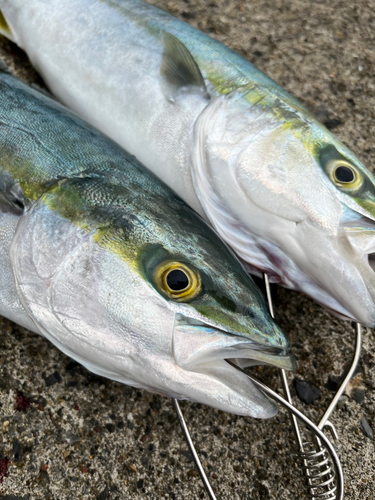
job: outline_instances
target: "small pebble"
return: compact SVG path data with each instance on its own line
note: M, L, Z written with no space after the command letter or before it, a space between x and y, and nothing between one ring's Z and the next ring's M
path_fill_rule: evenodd
M294 380L294 384L298 398L303 402L307 404L311 404L315 401L320 398L321 392L316 386L300 379L296 378Z
M364 401L365 395L365 391L364 389L354 388L351 396L357 403L362 404Z
M338 377L333 375L329 375L327 383L323 386L327 389L331 391L336 392L338 388L340 381L340 377Z
M14 458L16 463L20 461L22 459L24 451L22 444L20 442L17 438L13 438L13 448L12 453L14 456Z
M109 496L109 490L107 485L104 490L98 495L97 500L108 500Z
M363 416L360 422L360 424L363 434L371 440L375 439L374 438L373 430L372 430L368 421L365 416Z
M198 471L196 469L192 469L187 472L187 476L190 477L198 477L199 475Z
M63 381L60 375L56 370L55 372L48 376L49 377L44 377L45 382L47 387L52 386Z

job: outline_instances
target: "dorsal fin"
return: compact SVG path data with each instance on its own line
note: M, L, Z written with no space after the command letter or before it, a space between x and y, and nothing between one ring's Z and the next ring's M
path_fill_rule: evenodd
M204 93L208 93L207 92L203 77L197 64L192 55L183 43L170 33L165 32L163 36L164 47L160 72L166 91L166 97L173 102L174 96L178 90L184 87L193 87L200 90Z

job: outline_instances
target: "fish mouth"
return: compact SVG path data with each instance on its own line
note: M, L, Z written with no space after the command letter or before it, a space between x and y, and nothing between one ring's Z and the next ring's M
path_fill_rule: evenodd
M346 209L341 224L341 237L339 240L339 248L341 248L341 255L343 264L345 264L345 272L350 280L346 285L346 290L350 290L350 296L346 297L349 306L346 311L341 311L337 308L334 309L348 319L352 319L365 325L371 327L375 326L375 221L350 209Z
M269 418L275 415L278 410L277 404L266 395L242 373L226 362L227 358L241 367L256 365L269 365L288 370L295 370L296 362L289 346L281 347L270 345L261 345L239 335L234 334L213 326L202 321L182 316L176 320L173 335L173 354L175 362L185 373L184 377L187 385L189 380L193 381L194 387L189 389L189 394L185 386L185 397L232 413L260 418Z
M342 225L344 233L352 248L359 258L363 260L365 264L375 272L375 221L374 221L362 215L354 220L345 221ZM372 286L369 291L373 293L374 291Z
M201 365L227 359L235 359L241 362L241 366L264 365L269 365L288 370L295 370L296 364L294 356L292 355L290 346L282 347L272 345L260 344L237 334L227 331L199 320L183 316L183 319L177 321L178 325L175 331L174 356L177 363L181 368L192 370L196 370ZM180 350L176 338L176 332L188 335L192 338L189 345Z
M375 253L370 253L372 254L368 254L368 263L370 267L371 267L374 272L375 270Z

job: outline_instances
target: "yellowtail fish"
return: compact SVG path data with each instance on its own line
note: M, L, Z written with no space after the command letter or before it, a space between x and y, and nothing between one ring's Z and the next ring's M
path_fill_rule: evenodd
M59 104L29 87L5 71L0 73L0 314L44 336L64 352L96 373L124 383L180 398L187 398L230 412L262 418L272 417L278 406L224 360L231 357L243 365L268 364L292 370L295 365L288 340L269 315L263 297L239 262L204 221L168 188L117 145L86 124Z
M275 282L306 293L341 316L352 318L368 326L375 326L375 274L373 268L375 245L375 179L356 157L327 130L296 100L250 63L223 45L165 12L138 0L0 0L2 33L25 50L53 93L64 103L132 153L198 212L206 217L249 268L267 272Z

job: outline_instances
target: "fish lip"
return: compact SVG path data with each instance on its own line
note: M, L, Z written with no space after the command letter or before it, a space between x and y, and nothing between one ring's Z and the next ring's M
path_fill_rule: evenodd
M210 354L210 360L201 360L207 357L206 352L191 355L187 362L179 362L178 357L174 356L177 364L182 368L189 371L199 371L204 366L215 361L222 361L228 359L243 359L247 361L254 361L259 365L267 365L291 371L296 371L296 361L291 351L291 346L282 347L259 344L251 340L229 331L224 330L216 326L206 322L182 315L182 318L176 321L181 328L187 327L190 332L206 330L206 332L211 332L215 335L224 335L226 340L230 339L234 340L232 344L228 343L224 348L218 348L217 353ZM245 353L245 357L240 355Z

